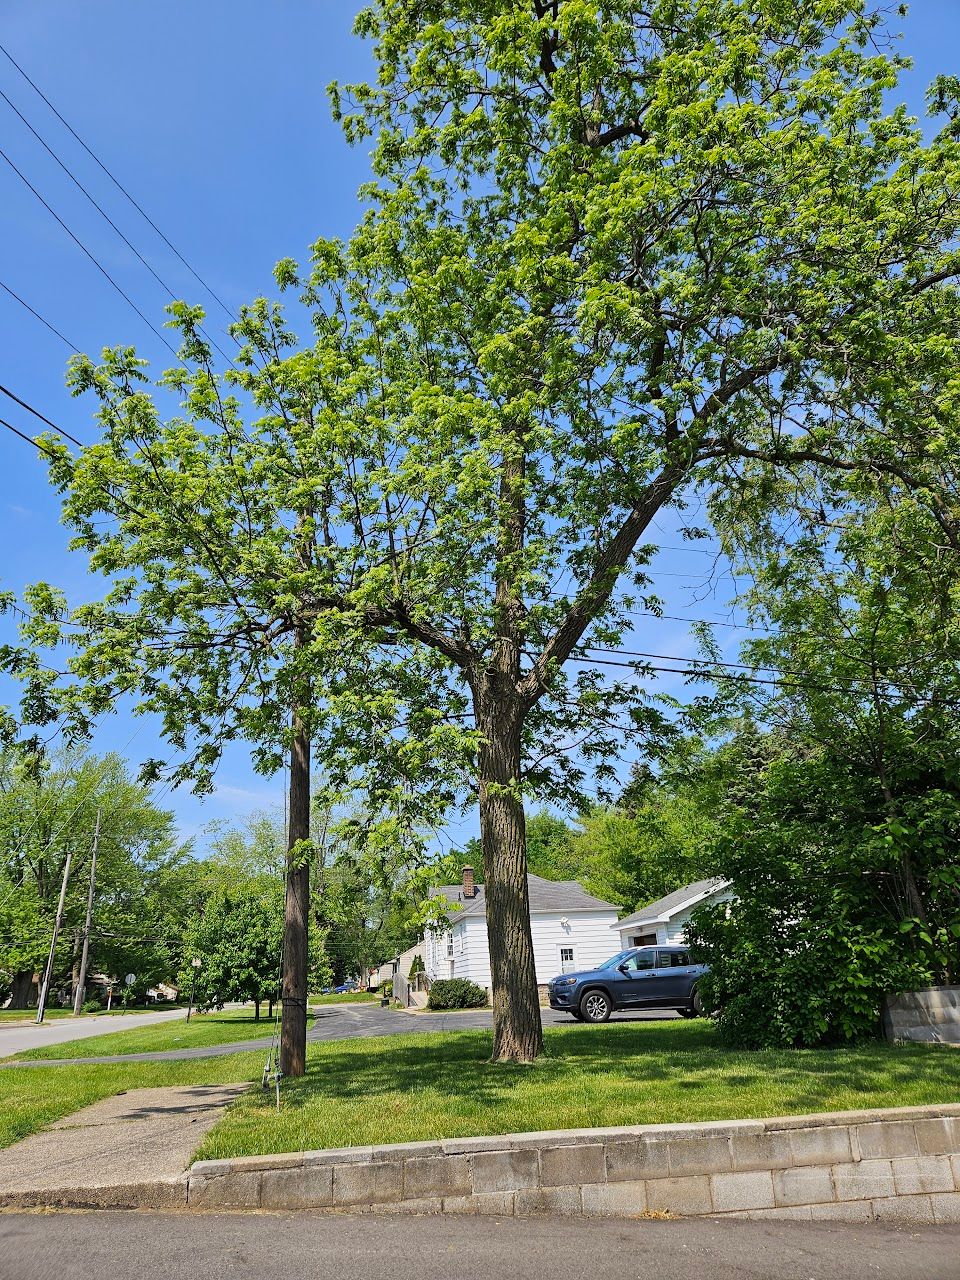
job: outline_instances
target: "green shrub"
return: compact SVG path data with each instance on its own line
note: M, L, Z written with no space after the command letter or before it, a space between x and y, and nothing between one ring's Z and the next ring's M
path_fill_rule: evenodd
M379 991L380 997L392 998L393 992L393 982L388 980L380 984Z
M408 977L412 979L417 974L424 971L425 965L421 955L415 955L409 969Z
M96 998L89 998L82 1003L81 1008L81 1012L86 1013L99 1013L104 1007L102 1001Z
M437 980L431 984L428 1002L428 1007L433 1010L458 1009L483 1007L487 1005L487 993L482 987L466 979L455 978Z

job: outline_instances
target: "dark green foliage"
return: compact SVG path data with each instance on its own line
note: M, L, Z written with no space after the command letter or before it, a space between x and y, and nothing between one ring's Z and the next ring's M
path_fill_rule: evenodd
M487 993L482 987L466 979L455 978L437 980L432 983L429 994L428 1007L433 1010L478 1008L487 1006L488 1000Z

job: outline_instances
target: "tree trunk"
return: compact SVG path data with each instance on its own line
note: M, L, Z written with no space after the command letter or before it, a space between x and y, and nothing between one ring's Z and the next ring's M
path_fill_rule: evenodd
M255 1005L255 1022L260 1022L260 1006L261 1002L258 998L254 1001Z
M479 755L480 824L484 866L484 885L493 994L494 1035L492 1060L532 1062L542 1050L542 1027L530 919L523 801L519 791L523 706L513 693L496 694L487 688L476 710L484 740Z
M33 970L24 970L14 974L12 981L12 993L8 1007L12 1009L26 1009L31 1007L31 997L35 986Z
M307 1008L309 888L309 856L297 845L310 839L310 736L299 714L295 712L290 762L288 853L287 857L283 954L282 1015L280 1050L280 1069L284 1076L299 1077L305 1073Z

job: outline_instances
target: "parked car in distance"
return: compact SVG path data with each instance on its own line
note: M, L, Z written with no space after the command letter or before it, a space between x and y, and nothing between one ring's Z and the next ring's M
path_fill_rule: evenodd
M358 991L359 987L358 982L350 980L333 987L333 992L339 994Z
M563 974L552 979L548 985L549 1004L552 1009L569 1011L575 1019L595 1023L606 1022L613 1012L641 1008L675 1009L686 1017L698 1016L702 1011L696 983L708 970L708 966L692 962L687 947L674 945L631 948L618 953L596 969Z

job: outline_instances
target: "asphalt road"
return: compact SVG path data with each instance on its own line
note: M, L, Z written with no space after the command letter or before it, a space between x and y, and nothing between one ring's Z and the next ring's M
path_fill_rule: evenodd
M708 1220L658 1221L593 1221L451 1217L382 1217L341 1214L211 1214L177 1215L103 1212L76 1214L0 1214L0 1278L8 1280L174 1280L196 1276L205 1280L369 1280L380 1275L396 1280L645 1280L953 1280L960 1277L960 1225L898 1230L887 1226Z
M409 1013L372 1004L319 1006L310 1012L314 1020L308 1029L307 1041L323 1041L492 1027L492 1011L488 1009L445 1013ZM0 1066L41 1066L201 1059L269 1048L271 1040L267 1037L211 1046L121 1055L90 1056L81 1059L31 1060L5 1063ZM680 1018L673 1010L650 1010L614 1015L615 1020L644 1021ZM570 1024L572 1020L569 1014L545 1008L541 1012L544 1026Z
M96 1036L142 1026L185 1018L186 1010L180 1008L151 1012L52 1019L41 1024L0 1025L0 1057L68 1041ZM25 1010L25 1017L30 1018L31 1010Z

